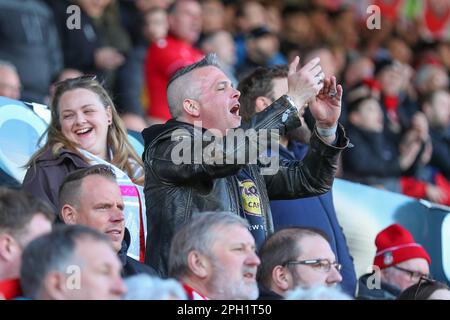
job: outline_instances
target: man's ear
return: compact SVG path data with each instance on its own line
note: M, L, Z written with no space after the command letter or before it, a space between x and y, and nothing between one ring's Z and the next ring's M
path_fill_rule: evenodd
M71 224L69 225L77 224L77 213L76 209L72 206L68 204L65 204L61 209L61 217L65 224Z
M184 111L192 117L197 118L200 116L200 107L199 103L195 100L191 99L185 99L183 102L183 107Z
M0 260L2 260L10 262L16 259L18 255L22 254L21 253L20 250L20 246L18 245L16 241L11 235L7 233L2 233L4 234L0 234Z
M208 258L204 255L200 253L197 251L191 251L188 255L188 264L190 271L198 277L201 278L207 278L210 274L210 264Z
M278 291L282 291L284 292L291 289L292 285L292 278L290 273L285 267L278 265L272 270L272 282L274 287L278 289Z
M44 299L59 300L67 300L69 297L67 290L71 290L67 285L66 281L66 277L62 273L58 272L51 272L46 275L42 281L41 291Z
M264 110L272 103L271 100L264 96L258 96L255 101L255 111L256 113L260 112Z

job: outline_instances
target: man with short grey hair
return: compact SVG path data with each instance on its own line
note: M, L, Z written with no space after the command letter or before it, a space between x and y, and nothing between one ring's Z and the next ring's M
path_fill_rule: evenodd
M60 225L49 234L40 237L31 242L23 253L21 273L21 283L25 297L40 300L109 300L120 299L126 290L121 274L121 264L107 236L93 229L80 225L66 226Z
M190 299L197 300L213 299L218 300L255 300L258 296L258 289L256 281L256 272L260 261L255 251L255 241L248 229L248 222L233 213L221 212L200 213L181 228L174 237L172 242L169 259L169 276L174 277L182 283Z
M298 57L290 64L288 78L288 92L270 105L265 111L254 115L247 124L241 125L239 93L216 62L215 55L210 54L200 61L176 72L169 82L167 92L170 109L174 118L161 125L155 125L143 131L145 143L144 159L145 167L145 193L148 227L147 243L151 244L146 253L146 261L163 275L167 273L167 258L171 239L181 224L203 211L228 211L246 218L257 246L261 245L267 235L273 232L272 218L269 205L269 199L292 199L326 193L331 188L336 171L339 155L349 145L343 129L337 125L341 109L342 86L337 85L335 77L325 78L318 59L311 60L298 70L299 61ZM301 125L300 116L305 104L314 98L316 102L309 107L316 119L316 126L311 137L311 148L303 161L286 161L275 158L267 158L264 152L250 154L255 146L268 147L263 138L273 138Z

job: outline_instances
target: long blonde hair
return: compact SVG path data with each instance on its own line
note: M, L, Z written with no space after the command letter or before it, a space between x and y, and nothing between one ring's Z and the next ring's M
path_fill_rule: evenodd
M112 124L109 126L107 136L107 145L112 151L113 159L109 162L127 173L134 183L141 185L144 183L144 173L135 178L133 167L130 162L132 158L139 166L143 168L143 163L128 140L127 132L124 124L120 118L112 101L108 94L101 84L92 76L84 76L73 79L69 79L59 82L56 86L56 90L51 105L51 121L49 126L43 136L47 135L47 140L44 146L39 149L31 158L27 165L29 167L35 164L38 158L48 150L51 150L53 155L57 156L63 148L75 153L87 162L86 158L78 152L76 146L63 135L59 118L59 102L61 97L65 92L81 88L89 90L97 95L105 108L110 105L112 116Z

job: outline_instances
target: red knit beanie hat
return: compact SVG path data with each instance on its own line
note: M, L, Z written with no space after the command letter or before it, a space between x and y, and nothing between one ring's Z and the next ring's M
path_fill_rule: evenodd
M382 269L392 266L404 261L415 258L421 258L426 259L429 265L431 264L430 256L420 244L416 243L410 232L398 224L393 224L381 231L377 236L375 240L377 251L374 261L374 265L375 265Z

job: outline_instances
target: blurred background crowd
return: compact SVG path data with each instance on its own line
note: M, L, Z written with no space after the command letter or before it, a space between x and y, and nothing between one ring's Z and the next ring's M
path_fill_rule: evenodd
M339 167L337 177L445 205L450 206L450 103L449 82L450 60L450 0L178 0L175 5L174 0L0 0L0 96L57 107L64 92L78 89L67 82L57 85L60 81L77 78L74 82L92 85L95 76L107 91L95 82L97 96L110 96L127 130L138 134L151 125L165 122L171 118L166 97L167 83L176 70L200 60L208 53L216 53L223 70L237 88L242 91L240 116L248 121L243 98L257 88L258 68L282 65L274 79L286 78L286 65L299 55L301 65L318 56L326 77L335 76L344 89L342 113L340 119L353 146L344 152ZM126 140L124 130L113 109L111 118L103 126L114 128L117 139L113 149L122 146L118 156L113 155L111 162L130 176L126 185L142 184L142 173L117 160L120 156L129 159L138 167L142 165L141 160ZM128 248L141 263L146 231L141 217L135 221L132 235L139 244ZM289 135L288 142L308 143L314 124L313 116L306 110L303 129ZM342 274L345 282L351 282L349 292L354 292L356 281L365 271L350 276L345 274L346 262L338 255L339 262L344 265ZM421 273L409 271L418 285L429 275L427 270ZM53 142L63 128L55 122L50 125ZM413 239L394 228L405 243L417 247ZM343 233L337 221L325 220L337 234ZM340 271L341 267L336 261L321 268ZM10 186L8 178L0 170L0 185ZM317 208L305 202L305 207L311 207L311 216L317 217ZM379 254L393 243L397 249L396 240L379 248ZM126 257L127 251L118 245L117 251ZM359 220L358 231L368 233ZM80 100L82 95L72 94L71 100ZM49 188L55 199L58 189ZM123 294L119 281L115 290ZM348 264L353 266L353 260L348 256ZM267 97L275 95L269 88ZM303 207L303 217L309 217ZM406 257L418 258L415 253Z
M450 164L447 160L450 154L449 139L450 103L448 73L450 65L450 2L446 0L353 1L349 0L273 1L253 1L219 0L189 1L174 10L171 0L0 0L0 94L11 98L50 104L54 82L84 74L97 74L111 94L121 116L128 128L139 132L150 124L163 122L169 119L165 89L169 76L178 68L196 61L208 52L216 52L227 74L237 87L239 80L257 67L289 63L297 54L303 63L318 55L327 76L335 75L344 88L344 108L341 122L345 124L352 143L358 146L346 153L338 176L443 204L450 204ZM312 125L311 117L305 116L307 124Z

